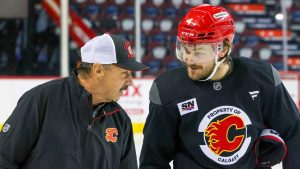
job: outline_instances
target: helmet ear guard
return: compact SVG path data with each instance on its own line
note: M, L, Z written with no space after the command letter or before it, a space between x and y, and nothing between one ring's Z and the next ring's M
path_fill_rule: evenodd
M257 140L255 144L254 150L257 162L258 167L263 168L270 167L275 165L283 161L285 157L287 152L287 148L282 138L280 137L278 132L274 130L270 129L264 129L261 133Z

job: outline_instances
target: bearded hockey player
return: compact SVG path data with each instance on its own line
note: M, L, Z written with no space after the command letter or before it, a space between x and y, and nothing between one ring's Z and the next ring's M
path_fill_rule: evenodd
M278 132L286 146L287 150L283 164L283 169L300 169L300 124L299 111L283 84L277 71L273 66L265 62L246 58L230 56L235 30L233 17L224 7L203 4L190 9L179 24L178 29L176 53L179 60L183 62L185 66L165 73L156 78L151 87L149 112L144 129L144 140L140 160L140 169L170 169L169 163L173 161L173 169L258 169L259 165L258 160L267 159L256 156L261 154L265 155L261 149L257 155L254 147L262 132L266 127ZM263 167L269 167L265 161ZM275 165L271 161L269 165Z

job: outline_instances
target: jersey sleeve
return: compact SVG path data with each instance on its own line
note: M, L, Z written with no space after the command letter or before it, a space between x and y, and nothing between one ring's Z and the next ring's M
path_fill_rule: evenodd
M150 95L149 114L146 121L144 129L144 139L141 153L140 158L140 169L170 169L170 164L169 166L170 161L174 159L175 148L176 132L176 127L179 119L175 116L177 112L173 112L167 109L165 105L163 105L161 100L159 91L155 82L154 82L150 91Z
M130 117L125 117L127 118L125 126L125 138L123 144L124 147L122 151L122 155L120 165L120 169L136 169L138 168L135 147L133 135L132 124L130 119L128 118Z
M272 72L274 80L274 87L269 89L269 96L263 100L267 103L263 105L264 120L266 125L271 128L279 132L281 136L284 140L288 149L286 157L283 163L283 169L300 168L300 162L298 159L300 155L300 117L299 111L284 85L280 79L279 74L272 66Z
M13 169L18 168L18 165L22 163L27 157L33 148L35 144L38 137L39 129L39 123L40 119L39 115L37 102L33 98L28 96L28 92L22 96L18 102L16 107L11 115L7 120L4 125L4 127L0 133L0 168Z

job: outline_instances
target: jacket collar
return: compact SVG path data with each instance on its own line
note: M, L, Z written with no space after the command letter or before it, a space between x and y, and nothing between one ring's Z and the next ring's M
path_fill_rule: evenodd
M85 89L84 88L79 82L77 75L78 75L77 69L74 69L71 74L68 81L69 85L71 86L72 96L79 97L81 101L82 101L86 102L87 106L89 103L92 107L92 97L91 93L90 93Z

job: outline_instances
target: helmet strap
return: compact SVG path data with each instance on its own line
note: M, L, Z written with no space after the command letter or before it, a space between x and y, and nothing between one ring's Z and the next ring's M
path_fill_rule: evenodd
M217 71L217 70L222 63L226 60L226 57L225 57L219 61L219 56L218 58L219 54L219 50L216 54L214 61L215 61L215 66L211 74L205 79L204 80L200 79L197 81L205 81L209 80L214 76Z

